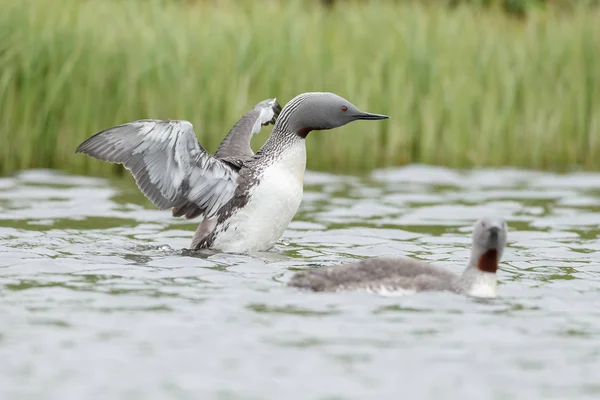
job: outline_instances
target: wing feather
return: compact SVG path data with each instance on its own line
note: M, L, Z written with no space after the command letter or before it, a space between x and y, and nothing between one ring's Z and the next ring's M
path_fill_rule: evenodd
M208 218L214 216L218 210L232 198L236 188L238 174L231 167L212 156L198 143L191 123L183 120L140 120L110 128L95 135L80 144L76 151L103 161L122 164L131 172L143 194L160 209L174 208L174 213L185 211L177 216L196 217L203 214Z
M255 155L250 146L252 135L257 134L263 125L274 123L281 110L281 107L275 98L261 101L250 111L240 118L220 144L215 155L216 158L223 159L227 158L231 164L236 165L236 159Z

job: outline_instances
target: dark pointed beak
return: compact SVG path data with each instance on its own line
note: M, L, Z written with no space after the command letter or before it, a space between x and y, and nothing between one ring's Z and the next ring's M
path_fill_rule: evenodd
M362 112L357 115L356 119L361 120L378 120L387 119L390 117L389 116L364 112Z
M489 228L489 234L490 232L489 241L489 245L493 247L497 246L499 237L500 229L501 228L497 227L494 226Z
M490 234L493 236L497 236L499 233L501 228L493 226L495 227L489 227Z

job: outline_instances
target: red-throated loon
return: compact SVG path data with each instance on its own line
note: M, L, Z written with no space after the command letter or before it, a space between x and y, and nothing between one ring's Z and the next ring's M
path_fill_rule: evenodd
M234 150L233 160L228 155L222 159L211 155L198 143L191 123L183 120L140 120L108 129L89 138L75 150L104 161L122 164L130 170L142 192L160 209L173 209L173 216L204 217L197 229L191 245L193 249L208 248L228 252L264 251L270 249L282 235L298 209L303 195L303 181L306 164L305 138L310 131L333 129L357 120L381 120L389 117L362 111L347 100L335 94L326 92L311 92L301 94L289 101L278 116L271 134L266 142L256 154L239 156ZM230 143L226 148L235 148Z
M496 297L496 271L507 241L507 225L503 219L484 218L477 221L474 226L470 261L462 274L458 275L446 269L434 265L408 258L373 258L354 263L315 269L296 273L287 285L322 292L330 292L348 290L362 290L387 293L398 291L451 291L475 297L490 298Z

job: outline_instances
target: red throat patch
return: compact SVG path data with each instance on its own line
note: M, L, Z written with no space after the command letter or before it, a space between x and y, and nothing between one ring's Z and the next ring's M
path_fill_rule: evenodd
M478 269L484 272L496 273L498 265L498 253L496 249L489 249L479 257L478 264Z
M314 129L308 128L303 128L298 131L297 130L297 135L303 138L307 138L305 137Z

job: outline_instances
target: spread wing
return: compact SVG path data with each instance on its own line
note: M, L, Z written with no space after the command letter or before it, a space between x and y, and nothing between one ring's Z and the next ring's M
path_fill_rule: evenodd
M245 158L255 155L250 146L251 136L258 133L263 125L274 124L276 118L281 111L281 107L275 99L268 99L262 101L255 106L254 109L245 114L233 127L224 139L215 153L215 157L237 166Z
M160 209L172 209L175 216L185 215L188 219L203 214L208 218L215 215L217 211L232 198L236 188L238 174L227 165L212 156L198 143L191 123L183 120L140 120L111 128L94 135L79 145L76 151L103 161L123 164L132 174L138 186L147 198Z

